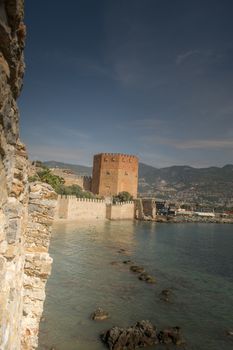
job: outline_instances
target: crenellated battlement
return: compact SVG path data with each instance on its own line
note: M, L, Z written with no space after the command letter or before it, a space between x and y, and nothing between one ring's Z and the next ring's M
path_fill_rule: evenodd
M77 197L74 195L59 195L58 198L60 200L68 200L82 202L91 202L100 203L104 203L105 201L101 199L89 198L81 198Z
M118 206L129 205L130 204L131 205L135 203L132 201L127 201L125 202L117 202L109 205L116 206L114 205Z
M138 157L134 155L127 154L121 153L100 153L98 154L97 154L93 157L115 157L119 159L121 158L132 159L137 160L138 162Z

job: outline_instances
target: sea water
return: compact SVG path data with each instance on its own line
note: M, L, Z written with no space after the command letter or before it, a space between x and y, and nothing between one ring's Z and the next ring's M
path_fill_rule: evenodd
M58 223L54 225L50 249L50 253L54 260L51 275L46 286L46 300L44 306L43 321L40 325L39 350L55 348L57 350L102 350L106 348L100 341L100 333L114 326L127 327L143 319L150 320L160 330L170 326L180 326L187 343L184 349L199 350L233 350L233 339L226 335L226 331L233 328L233 226L216 224L170 224L130 221L92 221L80 223L81 222ZM145 268L147 272L156 278L156 284L151 285L139 280L136 275L129 270L129 266L121 262L129 259ZM108 320L98 322L91 320L90 315L97 307L101 307L111 315ZM170 289L172 293L170 302L165 302L160 299L160 294L163 289ZM165 349L163 345L156 345L149 349ZM174 349L173 345L166 349Z

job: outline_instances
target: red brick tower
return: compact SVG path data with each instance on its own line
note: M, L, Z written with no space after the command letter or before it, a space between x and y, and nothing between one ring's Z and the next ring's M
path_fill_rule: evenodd
M93 165L92 186L92 191L94 194L98 194L102 196L110 196L118 194L120 192L125 191L129 192L135 199L137 197L138 177L138 159L136 156L123 154L102 153L100 154L94 155Z

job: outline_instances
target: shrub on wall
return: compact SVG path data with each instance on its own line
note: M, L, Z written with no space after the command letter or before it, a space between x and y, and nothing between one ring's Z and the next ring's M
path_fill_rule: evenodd
M53 174L49 168L44 168L44 169L37 171L37 173L33 176L29 177L29 182L39 181L47 183L51 185L57 194L64 195L73 195L79 198L87 198L91 199L98 198L90 192L89 191L85 191L78 185L73 184L75 185L66 186L64 185L65 181L63 178Z
M54 190L55 190L58 194L64 184L64 180L63 178L58 176L51 173L50 169L46 168L44 169L39 171L33 176L29 177L29 181L31 182L35 181L39 181L47 183L52 186Z
M96 198L92 193L88 191L84 191L79 185L72 185L68 186L62 186L59 191L58 193L62 195L73 195L79 198Z
M117 195L113 196L113 203L122 202L132 201L133 200L133 196L128 192L126 191L122 191L124 192L121 192Z

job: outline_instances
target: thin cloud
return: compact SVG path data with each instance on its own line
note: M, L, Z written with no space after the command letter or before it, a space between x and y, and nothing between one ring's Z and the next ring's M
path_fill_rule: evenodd
M222 149L233 149L233 139L201 139L181 140L163 137L159 137L143 136L140 140L149 144L170 146L175 148L178 149L201 149L206 150L217 149L215 150Z
M181 149L207 149L205 150L212 149L233 149L233 140L231 139L224 139L216 140L212 139L214 140L192 140L179 143L176 144L175 147Z
M188 59L194 55L196 55L200 53L200 51L198 50L190 50L186 52L177 56L176 59L176 64L179 65L183 63Z

